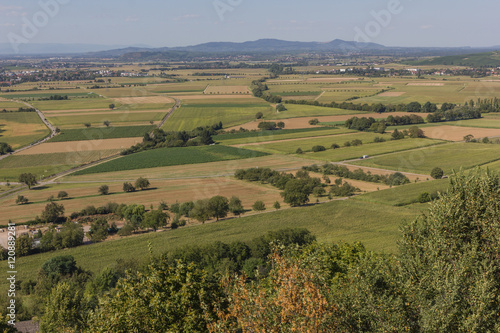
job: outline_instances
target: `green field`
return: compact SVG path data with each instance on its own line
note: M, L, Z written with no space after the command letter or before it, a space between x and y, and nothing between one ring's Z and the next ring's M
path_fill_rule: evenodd
M118 109L119 104L110 99L100 98L75 98L73 99L63 100L33 101L30 102L33 106L42 111L61 111L70 110L93 109L109 109L109 105L114 103Z
M265 131L247 132L231 134L223 134L212 137L215 141L219 141L226 145L231 145L253 143L283 140L314 137L329 135L344 134L351 133L355 131L344 128L315 127L317 128L311 128L287 130Z
M135 137L141 137L145 134L153 130L156 126L128 126L116 127L110 126L112 127L92 128L70 129L63 129L60 134L51 139L49 142L81 141L86 140L94 140Z
M264 144L248 147L251 149L273 153L286 154L294 154L299 147L305 152L312 151L312 146L321 145L329 149L331 145L335 143L342 147L345 142L351 142L352 140L359 139L365 144L372 143L376 137L381 137L387 140L391 139L389 134L381 134L366 132L349 132L346 134L341 134L332 136L308 138L288 141L276 142ZM339 150L354 148L350 147L348 148L342 148Z
M95 98L99 97L95 94L90 92L76 92L81 90L74 89L72 90L52 90L48 92L41 90L35 91L28 93L25 92L15 93L0 94L0 97L10 99L16 99L33 98L37 99L44 98L49 98L55 95L68 96L68 98L75 97L86 97Z
M245 123L254 120L256 113L261 112L266 116L271 115L274 109L266 103L260 103L257 99L257 103L241 103L221 102L220 104L206 103L202 104L196 103L182 104L181 108L177 109L162 128L168 131L191 130L200 126L208 126L222 122L224 127L228 127Z
M403 220L411 220L419 214L420 209L413 207L390 207L357 200L336 201L316 206L281 210L276 212L251 216L175 230L136 236L68 249L20 258L16 264L19 280L34 279L38 271L45 261L60 254L73 255L79 265L94 272L98 272L104 268L113 265L117 259L137 258L141 262L149 257L147 242L151 242L154 253L158 254L188 245L201 245L208 244L216 240L224 242L241 241L246 241L262 235L268 231L286 228L307 228L315 235L320 242L354 242L361 241L371 250L393 252L397 250L396 243L400 236L399 227ZM0 289L4 290L6 286L6 280L2 280Z
M385 156L376 157L366 160L353 163L351 164L373 167L388 169L397 171L412 172L425 174L429 174L434 167L439 167L443 169L446 174L450 174L454 170L458 171L461 167L465 169L495 161L500 160L500 146L495 144L465 143L450 143L426 148L424 149L406 152L402 152Z
M424 192L431 193L439 192L443 193L447 190L449 183L449 179L443 179L439 180L435 180L416 183L412 183L400 186L393 187L389 189L368 193L356 197L357 200L367 201L374 203L386 204L394 206L399 206L412 204L416 202L420 194Z
M143 169L166 166L204 163L211 162L259 157L267 155L266 153L257 152L245 149L241 149L218 145L220 146L208 146L175 148L165 148L157 149L136 153L76 172L74 175L82 175L96 173Z

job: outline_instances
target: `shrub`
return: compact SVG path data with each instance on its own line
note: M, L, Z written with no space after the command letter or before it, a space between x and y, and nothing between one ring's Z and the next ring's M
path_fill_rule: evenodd
M435 179L441 179L443 177L444 173L442 169L438 167L435 167L431 172L431 177L433 177Z
M318 152L325 151L326 149L325 147L320 145L315 145L317 146L313 146L312 149L313 152Z
M297 154L303 154L303 152L301 148L299 148L301 147L297 148L296 153Z
M252 208L256 211L262 211L266 210L266 208L264 202L259 200L260 201L256 201L253 205Z
M337 144L337 143L333 143L330 148L333 149L337 149L341 147Z
M109 193L109 186L107 185L102 185L101 187L100 185L98 192L102 195L108 195Z
M58 198L58 199L62 200L68 197L69 196L67 192L65 191L60 191L57 196Z

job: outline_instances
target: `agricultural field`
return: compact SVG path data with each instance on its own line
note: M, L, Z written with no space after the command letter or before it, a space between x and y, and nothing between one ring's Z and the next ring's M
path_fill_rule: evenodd
M11 145L15 149L25 146L42 139L50 134L50 131L41 120L36 112L0 112L0 142L4 142Z
M45 154L75 152L87 153L91 151L122 150L126 149L143 141L143 137L130 137L132 138L98 139L78 141L58 142L46 142L24 150L16 154L16 156Z
M266 143L270 141L277 141L302 138L307 138L351 133L356 132L347 128L325 127L315 127L311 128L290 130L284 129L282 130L268 131L242 132L233 134L222 134L214 136L213 138L216 142L220 142L225 145L236 145L253 144Z
M151 132L156 127L151 125L147 126L127 126L113 127L115 126L97 128L93 127L89 128L69 129L63 129L61 133L51 139L50 142L82 141L85 140L97 140L121 138L138 137L143 137L145 133Z
M47 119L54 125L62 129L84 128L84 124L88 123L92 126L103 126L104 121L109 121L114 126L130 126L134 125L141 126L145 126L149 124L161 121L169 109L164 110L144 111L132 111L128 112L116 111L84 112L74 113L59 113L47 115Z
M314 163L313 161L289 155L268 155L266 156L252 158L203 163L152 168L111 172L80 175L72 174L61 179L61 181L76 182L99 181L120 181L126 179L136 179L140 177L145 177L149 179L201 178L227 176L232 176L237 169L252 168L252 167L269 168L279 170L295 170L304 166L308 166Z
M426 137L450 141L464 141L464 136L471 135L475 138L496 137L500 137L500 129L488 128L465 127L465 125L474 125L468 121L461 122L464 126L454 126L448 125L427 127L423 129Z
M137 153L130 155L89 168L76 172L75 175L83 175L87 174L109 172L140 169L144 169L167 166L202 163L258 157L268 155L265 153L249 150L222 146L202 146L200 147L170 148L161 148Z
M204 90L204 94L210 95L213 94L229 95L236 94L240 94L251 95L251 93L248 87L246 86L220 86L208 85L206 89Z
M104 150L78 151L40 154L34 155L26 155L16 154L4 159L0 160L0 180L5 181L18 181L19 175L23 173L32 173L36 175L38 179L50 176L83 164L86 164L119 153L121 149L106 149Z
M353 132L355 133L339 134L335 134L326 136L310 138L303 138L283 140L269 143L263 142L256 144L241 145L239 146L271 153L292 154L296 153L297 148L301 148L303 152L311 152L313 146L321 145L329 149L331 145L335 143L342 147L343 147L345 142L350 142L357 139L361 140L363 144L372 143L376 137L379 137L389 141L391 135L363 132Z
M224 127L232 126L245 123L254 119L257 112L261 112L265 115L269 115L275 112L271 106L263 100L252 97L242 96L221 99L216 96L213 98L202 96L195 96L201 99L182 99L182 106L176 110L162 128L165 130L172 130L176 131L183 130L192 130L197 127L202 126L208 126L222 122Z
M423 174L429 174L434 167L440 167L447 174L451 174L453 170L457 171L461 168L467 169L477 166L483 165L500 160L500 147L496 144L468 143L448 143L406 152L401 152L389 155L374 157L366 160L350 163L355 165L366 166L387 169L396 171L411 172Z
M279 120L285 122L285 129L291 129L312 128L318 125L310 125L309 120L318 119L320 123L319 125L336 125L343 124L348 119L355 117L371 117L375 119L384 119L388 117L388 115L398 116L409 115L405 112L381 113L370 113L359 111L344 110L329 108L320 108L331 115L321 116L299 116L298 118L294 118L289 114L285 113L289 111L280 112L278 116L273 116L269 117L265 116L263 121L272 121ZM260 121L254 120L254 121L230 128L228 130L243 128L249 130L257 130ZM419 113L419 115L425 118L428 115L425 113ZM298 105L298 107L302 107L302 105ZM338 112L336 115L336 109Z
M327 151L306 153L300 156L307 158L328 161L335 161L335 162L359 159L365 155L372 156L383 155L389 157L394 153L405 151L411 151L426 147L438 145L441 145L445 142L441 141L428 139L406 139L402 140L390 141L379 143L364 144L360 146L339 148L340 149L328 149Z

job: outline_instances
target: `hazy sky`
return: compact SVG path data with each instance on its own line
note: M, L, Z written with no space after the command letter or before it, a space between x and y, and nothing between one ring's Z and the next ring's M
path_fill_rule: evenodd
M183 46L213 41L232 41L237 42L267 38L301 41L329 41L337 38L347 40L361 39L390 46L485 46L500 45L500 22L498 15L500 4L498 0L459 1L455 0L245 0L141 0L0 0L0 42L9 42L9 38L24 38L34 43L81 43L115 45ZM377 22L374 13L382 13ZM52 4L44 8L43 3ZM23 31L23 24L27 24Z

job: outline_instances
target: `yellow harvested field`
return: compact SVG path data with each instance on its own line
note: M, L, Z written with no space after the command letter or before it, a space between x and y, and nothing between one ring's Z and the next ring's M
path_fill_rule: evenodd
M121 104L158 104L163 103L167 104L176 102L174 100L168 97L164 96L150 96L146 97L132 97L114 98L113 100Z
M79 116L80 115L100 115L127 114L133 114L138 113L136 114L151 113L165 112L168 110L136 110L132 111L128 110L114 111L107 110L109 111L97 112L80 112ZM47 114L46 117L48 118L52 117L67 116L73 116L76 114L72 113L68 113L65 111L57 111L59 112Z
M381 119L386 118L390 115L394 116L398 116L409 115L404 112L394 112L389 114L369 113L365 114L345 115L331 116L305 117L285 119L279 120L285 122L285 129L296 129L317 127L319 126L310 125L309 121L313 119L317 119L321 122L336 122L345 121L353 117L371 117L377 119ZM258 129L258 124L261 122L256 120L239 126L235 126L227 129L229 131L233 129L237 130L241 127L249 130ZM419 113L418 115L424 118L429 114L426 113Z
M443 125L445 126L440 126L423 128L425 135L430 138L437 139L452 141L463 141L465 136L470 134L474 136L474 138L495 137L500 137L500 129L483 128L467 127L457 126L453 126Z
M128 148L138 143L142 142L142 137L138 137L134 138L127 138L111 139L95 140L60 142L52 142L44 143L22 151L17 155L31 155L53 153L80 152L102 150L119 150Z
M210 85L205 89L204 94L250 94L250 91L247 86L212 86Z
M385 92L380 94L377 96L384 97L398 97L403 95L407 92Z
M444 86L444 83L408 83L407 86Z
M355 81L359 79L357 78L330 78L326 77L328 78L308 78L307 81L318 82L336 82L351 81Z

